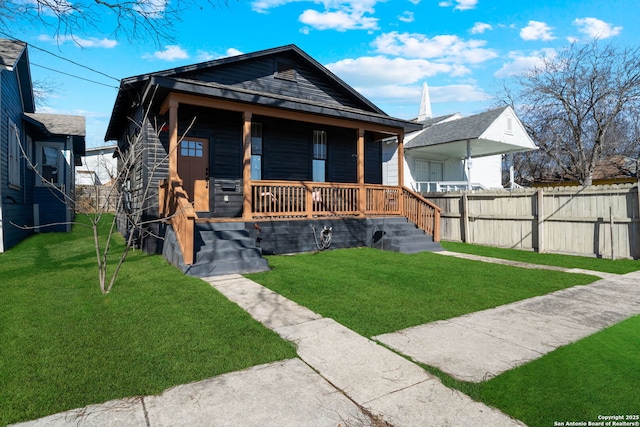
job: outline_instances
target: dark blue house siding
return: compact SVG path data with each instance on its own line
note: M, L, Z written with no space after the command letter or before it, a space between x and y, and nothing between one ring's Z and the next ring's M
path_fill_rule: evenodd
M2 70L0 84L0 165L0 202L2 206L2 228L4 247L5 251L28 236L33 231L21 229L11 224L24 225L33 225L33 172L26 167L24 158L20 160L21 166L20 187L9 186L8 173L8 152L9 130L9 118L20 128L23 147L30 151L32 147L26 147L26 137L22 119L23 110L21 101L16 73L6 70Z

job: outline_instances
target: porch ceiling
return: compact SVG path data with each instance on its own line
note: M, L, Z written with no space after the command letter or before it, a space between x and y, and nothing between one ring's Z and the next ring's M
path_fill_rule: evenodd
M406 151L417 154L433 155L443 158L448 158L463 159L467 158L467 141L470 141L471 157L474 158L517 152L528 151L534 149L530 147L512 143L476 138L476 139L452 141L425 146L413 147L405 148Z

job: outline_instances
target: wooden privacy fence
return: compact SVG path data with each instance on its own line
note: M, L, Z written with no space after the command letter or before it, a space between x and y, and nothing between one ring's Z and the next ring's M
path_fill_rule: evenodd
M580 187L554 187L505 191L485 191L424 194L425 197L441 208L441 236L443 240L458 241L492 246L527 249L542 252L571 254L611 258L640 258L640 203L638 195L638 184L632 184Z
M93 185L76 185L76 209L78 212L91 213L98 211L105 212L116 212L119 194L115 187L108 185L97 186Z

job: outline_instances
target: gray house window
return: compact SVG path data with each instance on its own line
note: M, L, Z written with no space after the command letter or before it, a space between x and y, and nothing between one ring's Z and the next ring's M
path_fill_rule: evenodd
M8 157L8 181L9 185L19 187L21 183L20 180L20 163L21 151L19 146L20 134L18 127L11 119L8 119L9 138Z
M282 61L278 61L276 64L276 70L275 77L278 78L292 81L296 81L297 77L297 73L294 64Z
M262 123L252 123L251 126L251 180L261 180L262 178L261 170L262 162Z
M327 135L325 131L317 130L313 130L313 161L312 178L314 182L325 182L325 176L327 152Z

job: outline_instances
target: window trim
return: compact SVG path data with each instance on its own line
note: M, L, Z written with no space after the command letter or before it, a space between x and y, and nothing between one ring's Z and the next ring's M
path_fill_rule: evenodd
M60 143L48 141L35 141L35 153L36 167L38 175L35 181L35 185L38 187L54 186L61 189L65 183L65 167L64 169L65 158L64 147L60 145ZM58 165L57 182L55 183L47 181L42 179L43 175L42 164L43 166L42 151L43 147L52 147L56 149L58 153Z
M327 173L326 169L327 159L327 132L323 130L317 130L313 130L312 165L311 173L313 182L326 182L326 177ZM322 179L315 179L320 178Z
M13 188L20 189L21 187L21 157L19 145L20 144L21 134L19 129L15 122L8 117L8 130L9 134L8 141L8 185Z
M262 123L258 122L251 122L251 141L250 174L250 179L253 181L262 180L262 163L264 150L263 143L263 130ZM258 148L259 145L259 149L258 152L254 152L254 148ZM256 173L254 176L254 170Z

